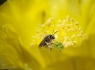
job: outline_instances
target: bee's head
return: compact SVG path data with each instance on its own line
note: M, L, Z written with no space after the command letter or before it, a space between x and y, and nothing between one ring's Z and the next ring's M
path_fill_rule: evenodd
M50 35L50 39L55 39L54 35Z

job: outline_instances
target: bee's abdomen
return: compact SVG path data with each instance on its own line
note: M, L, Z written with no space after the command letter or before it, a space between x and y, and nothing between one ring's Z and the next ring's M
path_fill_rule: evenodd
M42 47L46 45L46 43L45 42L41 42L39 45L39 47Z

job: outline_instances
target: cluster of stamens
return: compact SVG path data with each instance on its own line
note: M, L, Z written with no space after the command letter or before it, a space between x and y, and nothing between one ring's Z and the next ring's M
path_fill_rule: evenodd
M37 37L39 41L40 40L39 42L39 44L41 40L39 38L39 36L42 40L43 38L43 37L47 35L52 34L53 30L55 31L59 31L53 36L55 36L55 40L62 43L64 46L65 47L73 46L77 44L81 44L82 40L84 40L86 38L86 34L83 34L83 30L82 32L81 27L79 27L79 22L75 22L73 18L70 18L68 15L65 20L58 20L58 21L57 25L56 22L54 25L53 20L53 18L49 18L44 24L40 24L39 27L39 29L37 31L37 35L35 37L37 42ZM34 38L33 40L35 40Z

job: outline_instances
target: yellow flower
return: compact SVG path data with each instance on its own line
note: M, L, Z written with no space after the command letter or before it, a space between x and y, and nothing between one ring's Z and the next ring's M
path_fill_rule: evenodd
M8 0L1 6L0 7L0 69L15 69L20 70L18 69L33 70L95 70L95 42L95 33L94 29L95 17L94 11L95 13L95 1L93 0ZM87 39L85 40L81 40L81 44L68 47L62 50L61 52L55 49L51 50L53 51L49 51L45 48L44 50L42 47L42 49L38 47L39 42L42 40L41 35L40 37L38 32L37 34L36 31L41 29L38 24L41 23L43 26L48 18L52 17L55 19L53 20L54 26L58 24L56 23L60 24L60 20L64 20L67 15L71 15L69 16L75 19L73 20L76 22L78 21L80 26L83 31L83 32L87 34ZM46 30L42 30L42 32L44 35L48 33L50 34L54 31L58 30L59 31L55 34L56 40L62 42L65 47L67 42L63 43L64 38L63 36L62 38L62 28L60 33L60 30L59 30L62 27L59 25L58 26L60 27L53 27L52 29L50 28L45 27ZM38 40L33 38L34 35L38 35ZM76 39L73 40L77 40L78 43L80 43L80 40ZM57 34L61 33L61 35L60 36ZM43 33L45 31L47 31L47 33ZM84 35L85 34L81 35L84 36ZM34 43L33 44L33 45L30 44ZM58 22L59 19L59 23Z

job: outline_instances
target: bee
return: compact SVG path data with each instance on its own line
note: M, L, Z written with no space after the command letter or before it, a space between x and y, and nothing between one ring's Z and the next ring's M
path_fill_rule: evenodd
M41 42L40 41L39 47L43 47L46 46L47 47L51 44L52 40L56 39L55 38L54 34L58 32L58 31L55 32L49 35L46 35Z

